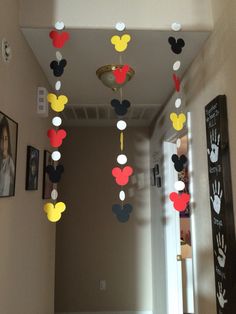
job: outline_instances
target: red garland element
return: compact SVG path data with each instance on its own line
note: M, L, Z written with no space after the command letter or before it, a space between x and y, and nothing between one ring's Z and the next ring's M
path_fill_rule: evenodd
M113 71L113 75L114 73L116 83L121 84L123 84L124 83L126 79L126 75L130 68L129 65L125 64L122 68L118 68L114 70Z
M61 129L57 131L53 129L49 129L51 130L48 130L47 135L49 137L51 146L56 148L61 146L62 144L62 140L66 137L67 133L66 132L64 129Z
M60 32L60 33L56 31L51 31L49 35L52 40L53 46L57 48L62 48L67 40L69 40L69 33L67 32Z
M180 90L180 78L178 77L174 74L173 75L173 79L175 84L175 88L178 93Z
M123 186L127 184L129 180L129 175L130 177L133 173L133 171L132 167L128 166L127 166L122 169L118 167L113 168L112 170L112 174L115 179L116 179L116 183L121 186Z
M169 196L170 199L173 203L173 205L176 210L181 212L185 210L190 199L190 195L186 193L183 193L179 194L175 192L171 192Z

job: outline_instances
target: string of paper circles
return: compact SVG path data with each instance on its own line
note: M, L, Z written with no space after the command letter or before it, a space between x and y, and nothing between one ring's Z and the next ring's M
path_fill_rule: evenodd
M112 211L116 216L119 222L127 222L133 209L131 204L123 204L126 198L126 194L124 188L129 182L130 177L133 173L133 169L131 166L127 165L128 159L125 153L125 144L124 146L125 135L124 131L125 131L127 127L127 123L123 118L131 105L129 101L123 98L122 87L120 87L120 100L116 99L111 100L111 105L114 109L116 114L118 117L117 128L120 133L119 135L120 141L120 153L117 157L117 162L119 166L114 167L112 170L112 175L114 178L116 183L120 188L119 197L121 204L114 204L112 207ZM119 58L120 66L113 70L113 73L116 83L122 85L126 80L126 75L130 68L131 67L127 64L122 65L122 57L121 53L127 50L128 44L131 40L131 36L128 34L122 34L121 36L115 35L111 37L111 43L119 54ZM116 31L123 32L126 28L124 22L120 22L116 24Z
M173 65L173 70L174 72L172 77L175 88L175 90L178 94L177 99L176 97L175 104L176 112L172 112L170 115L170 119L172 123L173 128L177 131L181 131L186 123L186 114L182 110L182 101L180 93L181 89L181 84L180 79L177 73L181 67L181 60L176 60ZM178 191L170 193L169 198L173 203L173 206L176 210L181 212L186 210L191 196L187 193L183 192L185 188L185 183L180 180L175 183L174 187ZM172 51L174 54L179 55L181 54L185 45L185 41L181 38L177 38L170 36L168 40ZM183 170L185 165L187 162L187 157L184 155L178 156L177 154L173 154L171 159L174 165L175 170L179 173ZM176 32L181 31L181 25L178 23L172 23L172 30ZM176 143L178 148L181 146L181 140L182 139L178 138Z
M51 146L54 150L51 155L53 161L53 165L49 165L46 167L46 171L48 174L50 180L53 184L53 189L51 195L52 202L49 202L44 205L44 210L47 215L48 220L52 222L56 222L60 220L62 214L65 210L66 206L64 202L57 202L58 197L57 184L60 180L61 176L64 171L63 165L57 163L61 157L59 149L67 135L66 131L62 128L60 128L62 121L61 117L59 115L55 115L52 120L53 128L48 130L47 133ZM54 76L58 79L55 84L55 93L48 93L47 99L50 104L51 108L54 112L59 113L64 110L65 106L68 102L67 96L60 94L60 90L62 85L59 78L63 75L67 62L63 57L61 52L58 49L55 54L56 56L56 60L54 60L49 64ZM53 46L57 49L63 48L65 44L69 39L69 33L64 30L65 26L63 22L57 22L55 25L55 30L50 31L49 37L51 38Z

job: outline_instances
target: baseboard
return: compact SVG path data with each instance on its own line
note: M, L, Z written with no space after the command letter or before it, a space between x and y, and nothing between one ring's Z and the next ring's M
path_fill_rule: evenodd
M54 314L153 314L153 312L151 311L94 311L92 312L58 312Z

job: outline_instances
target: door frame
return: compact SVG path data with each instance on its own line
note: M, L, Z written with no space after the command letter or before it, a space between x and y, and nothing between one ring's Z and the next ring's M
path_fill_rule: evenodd
M164 176L165 206L164 210L165 232L165 249L166 271L166 278L167 300L167 314L183 314L182 280L182 275L181 262L177 262L177 255L181 255L180 236L180 223L179 212L173 210L173 206L169 199L169 195L174 189L174 184L177 180L177 173L171 165L170 163L172 155L176 153L176 144L169 142L164 142L163 148L164 152Z
M165 195L164 212L164 218L165 224L164 228L165 242L166 277L167 281L166 287L167 299L167 314L183 314L183 304L182 281L182 266L180 261L177 261L177 255L181 255L180 232L180 221L179 212L175 211L172 204L169 199L169 194L174 191L174 184L178 179L177 173L171 165L171 156L177 152L176 142L177 138L180 138L186 134L188 139L189 178L190 208L191 208L190 221L192 252L193 255L192 260L193 282L194 308L195 313L198 313L195 290L196 292L196 269L195 234L195 230L193 202L192 196L193 194L192 165L192 148L191 119L191 115L189 111L187 114L187 126L180 132L173 132L169 138L163 142L164 162L164 191Z

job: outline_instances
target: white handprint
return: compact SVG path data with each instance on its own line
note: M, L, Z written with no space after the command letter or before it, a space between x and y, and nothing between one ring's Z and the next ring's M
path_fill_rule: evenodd
M211 195L211 198L210 198L212 202L213 206L214 209L217 214L219 214L221 209L221 200L223 193L223 192L220 188L220 182L215 181L212 185L213 197ZM218 182L218 186L217 188L217 184Z
M218 252L215 252L219 265L223 268L225 266L226 258L227 245L224 242L224 235L219 233L216 236L217 245L218 249Z
M219 292L217 292L217 296L219 303L222 309L223 308L224 308L225 303L229 302L227 301L229 300L224 299L226 291L225 292L225 288L223 291L222 283L220 282L218 282L218 284Z
M210 134L210 138L211 150L211 152L209 148L207 151L209 156L210 154L210 161L214 163L218 161L219 151L220 135L219 133L217 137L217 131L215 128Z

